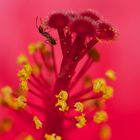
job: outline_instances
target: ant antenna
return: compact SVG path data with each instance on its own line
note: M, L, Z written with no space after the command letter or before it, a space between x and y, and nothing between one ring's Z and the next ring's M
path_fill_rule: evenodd
M36 18L36 28L38 29L39 28L38 23L38 15Z

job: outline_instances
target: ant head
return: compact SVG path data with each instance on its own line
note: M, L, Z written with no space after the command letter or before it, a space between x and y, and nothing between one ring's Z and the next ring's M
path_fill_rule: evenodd
M41 34L42 33L44 32L43 28L40 26L39 25L38 30Z
M40 33L46 32L44 31L49 29L48 28L47 20L45 19L40 18L39 21L40 19L40 25L38 25L38 15L36 18L36 27Z
M38 26L38 15L36 18L36 27L40 33L43 33L44 31L41 25Z
M38 28L39 30L38 21L38 15L36 18L36 28Z

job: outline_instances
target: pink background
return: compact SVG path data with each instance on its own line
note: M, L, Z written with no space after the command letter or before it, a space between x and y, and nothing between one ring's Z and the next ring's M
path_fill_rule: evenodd
M37 31L35 27L35 17L38 16L42 17L47 15L51 12L57 10L74 10L78 11L83 10L89 8L93 8L101 13L104 17L108 19L118 28L119 32L119 36L117 40L112 43L104 44L99 45L105 47L100 47L102 54L102 60L97 68L95 65L95 70L102 70L103 71L109 68L112 68L116 70L118 79L115 85L116 92L114 97L109 103L110 124L113 131L112 140L140 140L140 102L140 89L139 91L140 77L139 73L140 71L140 47L139 49L140 44L139 40L140 32L140 9L139 11L140 1L138 0L76 0L11 0L1 0L0 3L0 86L7 84L13 85L14 87L17 81L16 76L17 69L16 60L16 56L23 51L26 52L26 46L31 42L39 40L40 36ZM0 114L4 114L1 111Z

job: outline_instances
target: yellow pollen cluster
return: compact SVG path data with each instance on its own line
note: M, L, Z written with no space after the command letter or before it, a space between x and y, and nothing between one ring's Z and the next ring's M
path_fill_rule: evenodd
M58 136L54 133L50 135L49 134L45 134L44 138L45 136L45 140L62 140L62 137L60 136Z
M28 73L26 74L31 75L32 71L32 68L30 64L26 64L25 66L24 64L24 70Z
M30 64L25 64L22 69L18 72L18 76L20 80L20 82L19 86L21 91L26 91L24 92L28 91L28 81L32 72L32 68Z
M17 97L17 98L12 95L13 91L12 90L9 86L7 86L1 89L2 96L1 94L0 98L0 104L5 105L13 109L17 109L15 110L20 109L24 109L26 106L26 98L23 96L22 95Z
M41 66L39 64L36 64L32 65L32 73L36 75L39 75L41 71Z
M108 120L108 116L106 112L104 111L97 111L94 116L93 118L94 122L99 123L106 122Z
M32 70L32 68L30 64L25 64L27 65L24 65L23 69L22 69L18 72L18 76L21 81L27 81L29 78L31 74Z
M84 107L83 103L79 102L76 102L74 106L75 107L75 111L79 112L83 112L84 108Z
M93 83L93 92L98 93L102 93L103 95L103 99L108 100L106 99L110 99L113 95L114 89L110 86L107 85L105 80L102 78L98 78L94 80Z
M5 132L9 131L12 127L12 120L9 118L5 118L1 120L0 123L0 132Z
M28 135L23 139L26 140L34 140L33 136L32 135Z
M57 96L56 94L56 98L60 100L67 101L68 97L68 95L67 91L62 91L64 90L60 91L60 92Z
M6 86L2 88L1 89L1 93L2 93L0 97L0 105L8 105L11 101L11 95L13 91L11 87L10 86Z
M92 78L90 76L86 76L84 79L84 81L83 81L85 86L87 87L91 86L92 82Z
M25 96L22 95L20 96L16 99L17 101L17 107L20 108L24 109L25 108L27 104L26 105L27 98L26 100Z
M27 81L21 81L20 84L20 89L23 91L28 91L28 85Z
M86 124L87 121L85 117L85 114L83 114L79 116L75 116L75 119L79 122L76 123L76 127L79 128L83 128Z
M107 70L105 74L108 79L112 80L116 80L116 73L112 70Z
M60 108L58 109L63 112L68 110L69 109L69 105L68 107L66 100L67 102L68 96L68 95L67 91L62 91L64 90L60 91L60 92L57 96L56 94L57 102L55 105L55 106Z
M66 111L68 111L69 108L66 102L62 100L58 100L55 106L57 106L55 107L59 106L59 110L63 112Z
M0 102L2 105L6 105L10 107L13 107L14 104L12 104L16 102L15 101L12 95L13 91L11 87L7 86L6 86L1 89L1 93L2 93L0 97Z
M110 99L113 95L114 89L110 86L106 86L105 91L103 95L103 99L108 100L106 99Z
M24 54L22 54L18 56L17 60L17 64L21 65L25 65L25 64L29 63L29 61L26 55Z
M50 58L52 55L52 54L47 47L43 47L41 48L41 52L46 58Z
M32 43L28 46L29 52L31 55L35 53L39 50L43 48L44 47L44 43L40 42L36 42L38 43Z
M109 140L111 137L111 129L109 125L105 124L106 125L101 126L99 133L99 136L101 140Z
M9 94L8 95L13 93L13 89L9 86L4 86L6 87L1 88L1 93L5 94Z
M98 78L94 80L93 83L93 91L96 93L104 92L105 90L106 85L106 81L102 78Z
M42 128L42 123L37 116L34 116L33 119L36 129L38 129Z

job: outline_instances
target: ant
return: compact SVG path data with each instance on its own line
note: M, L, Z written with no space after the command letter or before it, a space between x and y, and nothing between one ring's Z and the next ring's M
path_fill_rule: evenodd
M47 32L45 32L41 25L39 26L38 27L37 20L38 22L38 17L36 17L36 26L40 34L44 36L45 38L46 36L47 41L52 45L56 45L56 40Z

